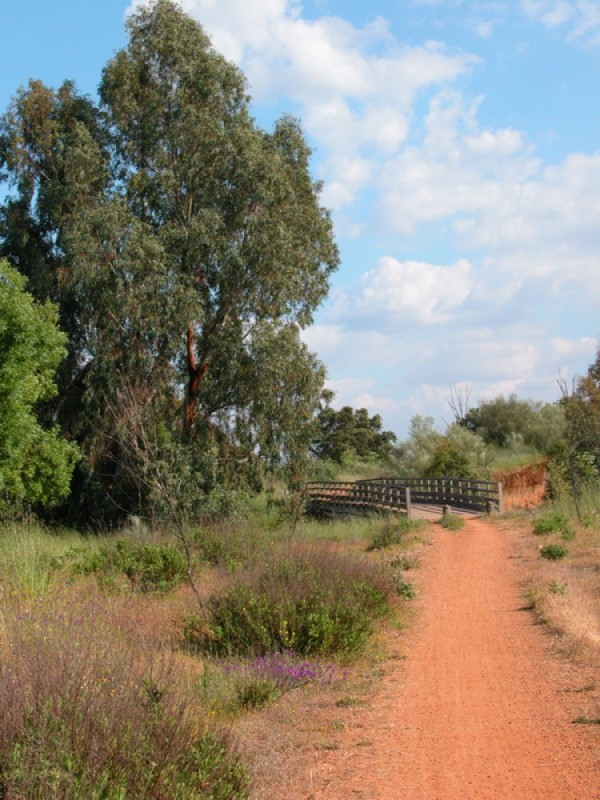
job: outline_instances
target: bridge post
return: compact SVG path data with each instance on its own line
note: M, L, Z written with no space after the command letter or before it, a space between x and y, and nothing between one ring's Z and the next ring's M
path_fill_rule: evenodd
M407 517L410 518L411 516L411 491L410 487L406 487L405 490L405 495L406 507Z

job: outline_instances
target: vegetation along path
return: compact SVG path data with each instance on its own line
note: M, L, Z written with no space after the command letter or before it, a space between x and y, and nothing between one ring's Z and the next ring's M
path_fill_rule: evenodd
M311 773L311 789L303 795L314 800L361 798L368 800L533 800L600 799L599 726L574 724L585 683L591 678L552 651L553 638L524 605L520 559L515 557L511 537L488 521L472 518L461 532L451 532L437 526L432 547L427 549L422 572L421 609L408 641L406 656L387 675L368 709L357 709L343 734L340 749L320 753Z

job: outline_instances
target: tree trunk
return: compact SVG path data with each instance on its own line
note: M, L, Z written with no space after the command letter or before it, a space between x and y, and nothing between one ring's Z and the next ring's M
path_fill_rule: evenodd
M209 365L205 362L198 365L196 356L193 323L189 322L187 330L187 361L188 377L185 412L184 429L186 438L191 438L194 420L196 413L198 389L202 379Z

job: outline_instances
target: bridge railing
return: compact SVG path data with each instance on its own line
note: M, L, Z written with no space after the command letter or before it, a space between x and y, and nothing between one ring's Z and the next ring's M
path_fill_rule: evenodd
M484 513L495 509L503 511L502 487L500 483L471 479L443 478L383 477L352 482L315 482L307 484L307 510L311 513L333 515L367 513L391 511L411 515L411 505L432 505Z
M410 515L411 499L411 489L400 484L372 483L364 482L314 482L306 485L307 512L322 516L329 516L391 512L402 513Z

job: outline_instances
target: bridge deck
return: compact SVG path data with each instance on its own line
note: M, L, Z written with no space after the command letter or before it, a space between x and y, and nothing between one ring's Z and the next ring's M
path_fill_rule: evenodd
M411 518L415 519L434 520L439 519L443 513L443 507L439 505L412 504L411 509ZM450 507L451 514L464 517L466 519L476 518L481 516L481 512L459 509Z

